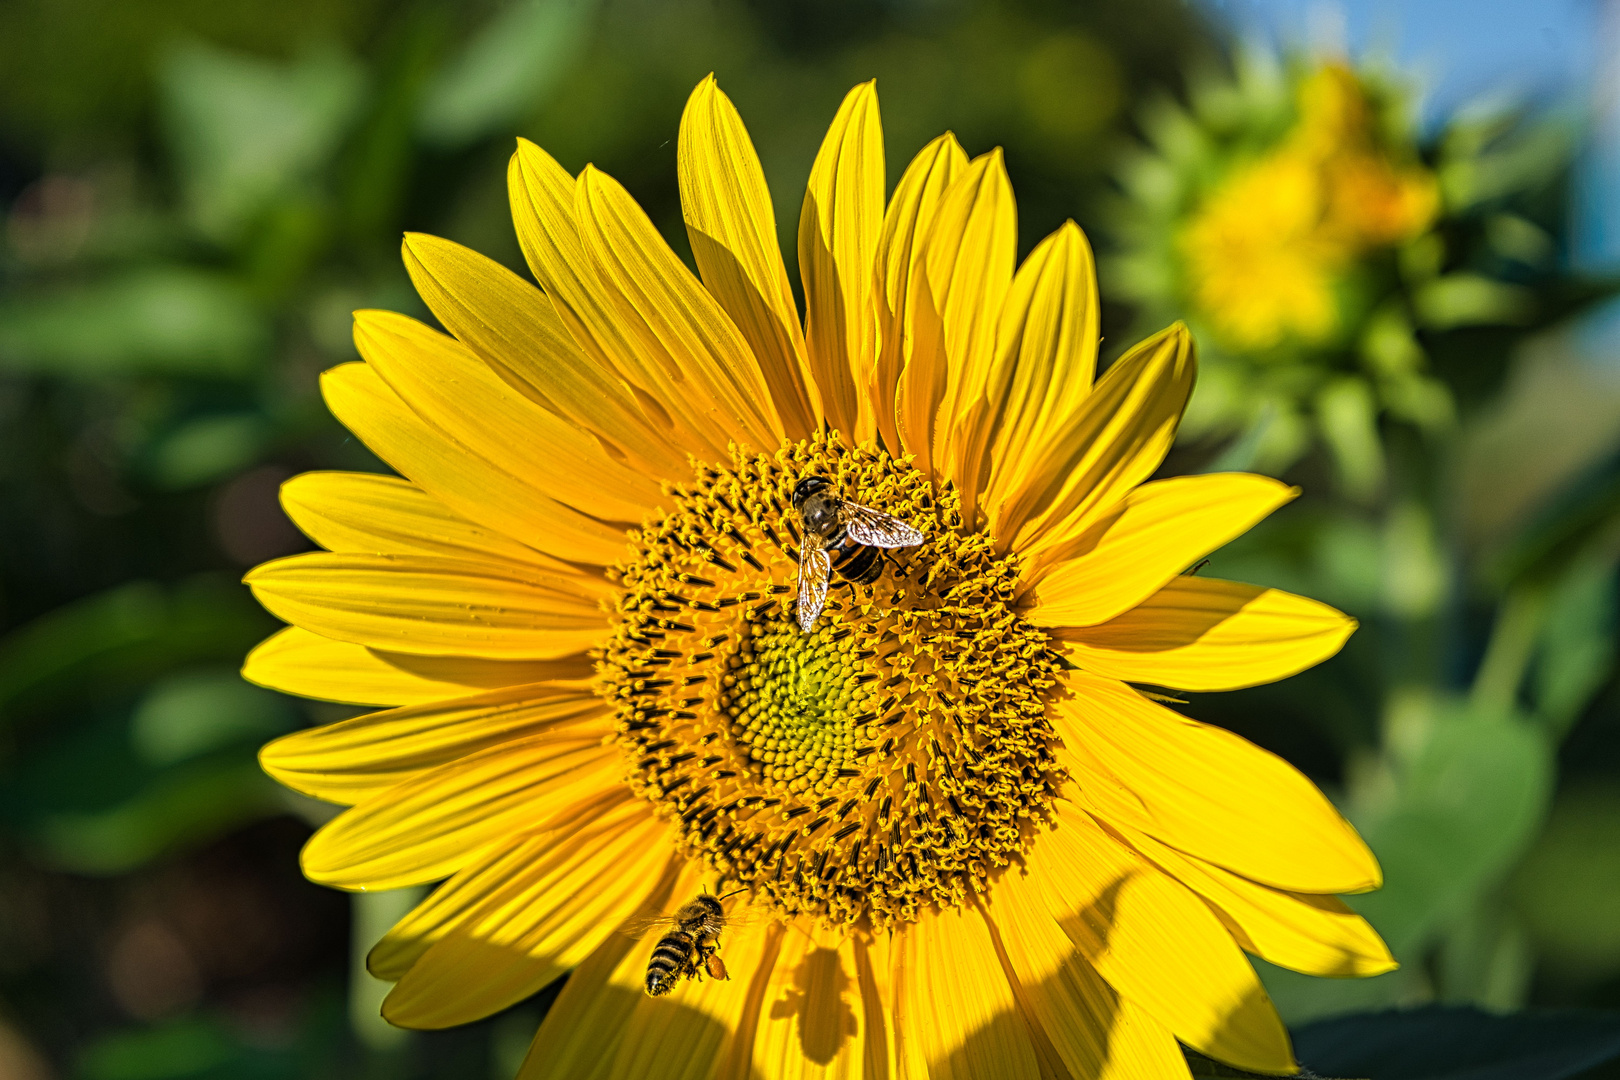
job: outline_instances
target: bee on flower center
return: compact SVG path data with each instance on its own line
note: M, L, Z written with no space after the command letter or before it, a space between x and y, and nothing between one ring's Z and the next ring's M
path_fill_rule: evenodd
M920 545L925 537L917 529L884 512L836 496L827 478L814 474L798 481L791 495L791 503L800 516L804 535L799 558L797 619L802 630L809 633L822 610L829 585L830 570L836 569L846 581L869 585L881 574L880 550Z

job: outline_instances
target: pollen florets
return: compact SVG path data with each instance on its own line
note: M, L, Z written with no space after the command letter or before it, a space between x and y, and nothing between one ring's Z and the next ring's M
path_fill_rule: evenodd
M1060 785L1044 706L1056 664L1043 635L1013 612L1017 568L985 535L962 531L955 492L939 492L908 462L820 439L789 445L773 456L736 453L729 468L699 467L696 483L671 490L674 506L635 535L640 556L616 568L621 588L616 628L600 663L600 692L614 703L631 786L675 825L690 856L706 860L722 877L751 888L784 915L810 914L838 922L911 920L925 904L959 904L1023 848L1029 825L1046 813ZM842 496L904 519L927 536L923 545L896 553L869 587L835 580L813 633L800 632L792 612L800 529L788 496L798 480L814 471L828 476Z

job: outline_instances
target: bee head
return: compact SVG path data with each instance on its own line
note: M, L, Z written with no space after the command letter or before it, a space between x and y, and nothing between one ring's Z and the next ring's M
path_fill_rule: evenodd
M797 510L802 510L803 504L812 496L825 490L829 487L829 482L825 477L818 475L811 475L800 480L796 485L791 495L792 506Z

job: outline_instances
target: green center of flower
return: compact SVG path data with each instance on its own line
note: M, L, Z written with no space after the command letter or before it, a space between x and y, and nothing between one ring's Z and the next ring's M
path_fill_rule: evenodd
M962 532L955 492L935 490L918 470L879 451L844 448L836 439L794 443L773 456L738 454L729 468L701 467L695 484L672 489L673 507L634 536L640 555L616 569L622 589L615 632L601 659L599 692L614 704L631 787L675 826L688 857L705 859L720 877L750 888L783 913L879 925L914 919L924 904L960 904L1023 849L1035 819L1045 816L1062 780L1055 767L1045 701L1057 663L1044 636L1015 613L1016 567L982 534ZM809 634L794 618L803 520L790 502L794 485L812 473L826 477L841 497L889 514L922 531L924 544L888 553L881 573L867 585L844 579L834 568L825 608Z
M865 687L877 677L858 662L849 631L824 625L805 635L796 624L777 617L750 624L730 658L718 704L731 719L730 734L756 766L758 782L799 794L806 792L826 793L839 778L839 771L856 767L857 720L872 699Z

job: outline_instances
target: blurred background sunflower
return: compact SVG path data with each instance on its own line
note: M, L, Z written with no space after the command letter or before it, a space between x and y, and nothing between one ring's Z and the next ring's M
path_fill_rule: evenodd
M317 373L352 358L351 311L376 306L425 318L397 256L403 231L441 234L524 270L507 214L502 166L519 134L546 146L572 171L591 161L620 179L665 235L683 243L673 135L687 90L712 69L747 116L773 190L800 190L824 125L850 84L877 77L892 161L949 127L973 155L1000 145L1018 182L1020 255L1071 216L1098 242L1105 363L1147 329L1185 318L1199 340L1203 376L1165 475L1248 467L1304 487L1300 501L1218 555L1208 573L1321 597L1362 622L1345 653L1302 678L1177 706L1285 755L1329 793L1379 855L1388 886L1355 902L1404 965L1372 980L1310 983L1258 964L1306 1065L1325 1075L1430 1077L1488 1061L1505 1077L1576 1076L1620 1050L1614 1012L1529 1014L1523 1006L1620 1008L1620 637L1620 333L1608 298L1620 259L1620 122L1613 3L1347 4L1338 26L1309 22L1303 1L967 0L244 0L18 1L0 6L0 1054L0 1078L512 1077L553 989L469 1028L407 1034L379 1020L383 992L359 959L421 895L414 890L344 896L301 880L296 852L333 808L280 791L253 760L266 739L360 710L275 695L236 677L243 654L275 628L237 581L248 565L312 548L277 506L279 483L305 469L387 471L320 404Z

